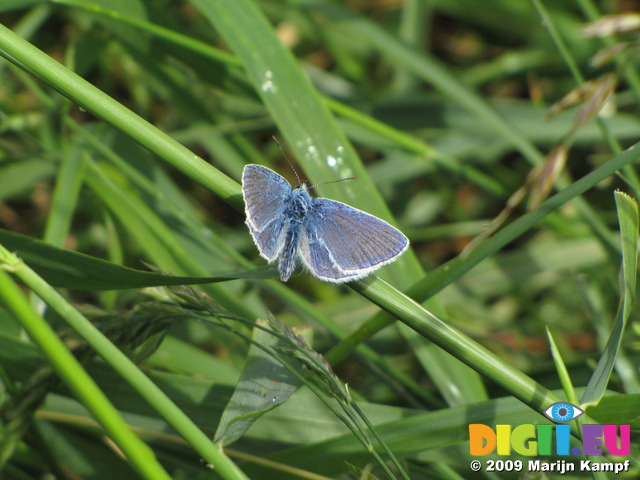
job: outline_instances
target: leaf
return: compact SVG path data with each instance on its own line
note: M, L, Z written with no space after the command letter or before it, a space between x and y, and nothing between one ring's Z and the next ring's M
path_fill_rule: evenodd
M271 355L257 345L264 347L276 347L285 345L283 341L262 328L267 322L259 321L253 333L253 343L250 347L247 362L232 396L223 413L213 441L226 446L240 438L251 426L261 416L285 402L296 390L300 382L298 377ZM296 360L289 360L289 365L299 373L303 372L303 364Z
M616 191L615 196L619 220L622 244L622 266L620 274L621 284L621 294L619 306L611 333L600 359L590 379L581 401L581 405L597 404L603 396L611 375L621 343L625 326L630 315L636 288L637 265L638 219L638 205L633 199L622 192Z
M209 277L193 277L173 276L138 270L112 263L108 261L77 252L58 248L30 237L0 229L0 244L9 250L14 251L35 271L53 286L86 291L127 289L155 286L214 283L243 278L247 279L272 278L277 274L272 267L265 267L247 271L231 272Z
M546 328L547 335L550 345L552 355L557 372L564 390L565 395L569 402L575 405L578 401L577 396L568 371L566 365L558 348L554 338L548 326Z
M625 395L610 395L604 396L596 406L588 407L585 412L597 422L601 424L630 424L632 428L636 429L640 428L640 394L627 394Z

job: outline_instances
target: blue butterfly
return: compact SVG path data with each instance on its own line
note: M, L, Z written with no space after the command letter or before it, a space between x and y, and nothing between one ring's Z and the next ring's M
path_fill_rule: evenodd
M340 283L356 280L365 277L380 267L396 260L409 246L409 241L400 231L381 219L345 204L333 200L311 197L305 184L293 189L283 177L266 167L254 164L245 166L242 177L242 187L247 219L246 223L261 256L271 263L279 259L280 280L287 281L292 276L298 257L313 275L324 281Z

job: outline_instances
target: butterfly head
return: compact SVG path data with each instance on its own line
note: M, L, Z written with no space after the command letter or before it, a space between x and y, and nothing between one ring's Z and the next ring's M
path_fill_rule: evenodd
M300 183L299 185L293 188L293 191L296 192L296 191L301 192L298 194L307 193L308 195L309 188L306 183Z

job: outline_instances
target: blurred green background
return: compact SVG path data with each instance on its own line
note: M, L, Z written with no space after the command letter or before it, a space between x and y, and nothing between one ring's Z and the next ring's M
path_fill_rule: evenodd
M455 0L338 1L0 0L0 242L44 278L43 284L18 274L25 302L13 304L17 289L0 293L1 478L161 478L142 468L145 446L122 447L117 434L127 427L105 426L104 419L122 417L153 451L154 467L171 478L515 478L522 472L474 473L469 470L468 423L541 423L552 398L587 404L591 421L640 425L639 326L630 305L635 295L637 225L638 153L628 149L638 140L640 84L637 72L638 2ZM313 184L357 175L358 180L321 185L313 193L347 203L390 221L409 237L412 249L368 279L347 286L324 283L302 271L283 285L264 265L247 231L239 182L244 164L260 162L296 183L294 172L272 139L275 134L302 178ZM201 429L210 439L235 389L230 418L250 414L236 403L250 403L258 419L220 459L197 436ZM42 348L56 336L37 341L25 322L32 317L46 320L81 363L65 371L63 355ZM73 387L74 368L85 370L116 408L99 416L100 397ZM190 288L144 288L169 282L130 269L219 280ZM143 375L151 378L187 418L143 400ZM284 343L269 346L252 326L256 319L272 319L266 328L280 332ZM77 329L73 320L94 322L109 341ZM304 381L268 358L285 355ZM134 362L121 365L111 341ZM311 350L281 324L294 328L310 342ZM265 356L250 348L250 339L266 348ZM591 478L592 474L575 472L561 478ZM61 248L93 257L69 256ZM334 372L314 352L325 354Z

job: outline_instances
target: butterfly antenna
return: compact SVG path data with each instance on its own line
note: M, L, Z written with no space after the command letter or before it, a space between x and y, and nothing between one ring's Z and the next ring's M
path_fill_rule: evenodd
M323 182L317 184L311 185L313 186L308 187L308 190L324 185L350 180L355 180L359 178L360 177L355 176L353 177L348 177L336 180Z
M272 138L278 147L280 149L283 156L287 161L291 167L297 179L298 183L298 185L302 185L301 179L300 178L294 166L287 156L284 150L275 135L272 135Z

